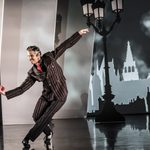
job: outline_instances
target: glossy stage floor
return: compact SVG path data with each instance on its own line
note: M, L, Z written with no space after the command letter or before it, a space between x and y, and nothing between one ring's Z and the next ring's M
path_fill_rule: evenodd
M54 150L150 150L150 120L149 116L140 115L142 116L126 116L126 123L119 123L115 124L111 123L107 124L95 124L94 120L90 119L89 120L83 119L79 119L57 120L53 120L55 125L54 129L53 144ZM21 150L22 148L21 140L22 140L24 136L32 125L12 125L8 126L3 126L3 135L1 131L1 136L0 140L1 144L0 150ZM31 141L31 149L33 148L36 150L45 150L43 140L44 135L41 135L33 144Z

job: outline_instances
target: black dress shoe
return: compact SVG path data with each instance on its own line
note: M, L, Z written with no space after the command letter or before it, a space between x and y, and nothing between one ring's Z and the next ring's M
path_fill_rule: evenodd
M52 146L52 134L48 136L46 135L44 138L44 142L46 149L47 150L52 150L53 149Z
M23 150L29 150L30 148L29 140L24 139L24 140L22 141L23 147L24 145Z

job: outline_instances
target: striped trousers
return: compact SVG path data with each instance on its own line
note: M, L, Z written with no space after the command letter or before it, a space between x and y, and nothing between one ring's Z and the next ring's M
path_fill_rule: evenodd
M66 101L54 100L49 102L47 101L41 96L38 101L34 110L33 116L34 122L35 120L35 125L30 129L25 138L25 139L30 140L33 142L43 131L46 135L50 135L50 134L52 131L52 126L53 126L51 122L52 118L57 111L62 107L65 102Z

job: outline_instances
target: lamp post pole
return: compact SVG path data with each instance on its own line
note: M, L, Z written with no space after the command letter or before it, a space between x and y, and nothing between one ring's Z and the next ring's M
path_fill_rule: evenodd
M107 31L105 25L103 18L104 20L104 17L105 11L104 11L106 3L109 1L104 1L106 2L98 0L96 2L93 0L81 0L81 4L83 8L83 13L87 18L87 24L89 27L92 26L96 32L97 33L102 36L103 43L104 57L104 61L105 79L105 92L103 96L102 96L104 100L104 104L102 110L97 113L95 119L96 122L104 122L125 121L125 117L118 112L117 112L112 101L112 99L116 96L112 94L110 82L109 73L108 57L107 50L107 36L113 29L116 23L119 23L121 19L120 16L120 12L122 12L123 8L123 0L109 0L110 1L112 5L112 9L115 14L116 14L116 18ZM93 22L92 24L91 20L92 14L94 14L96 22L96 26Z

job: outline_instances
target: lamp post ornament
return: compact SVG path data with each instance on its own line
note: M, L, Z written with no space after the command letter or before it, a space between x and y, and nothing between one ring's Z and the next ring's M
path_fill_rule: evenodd
M104 65L105 75L105 92L103 96L102 96L104 100L104 104L103 109L96 114L95 121L98 122L102 122L121 121L125 121L125 117L118 112L117 112L112 101L115 95L112 94L110 82L109 73L108 57L107 50L107 36L113 29L116 23L119 23L121 20L120 14L123 10L123 0L105 0L105 2L103 1L97 0L95 3L95 0L81 0L81 4L83 8L83 14L86 18L87 16L87 26L90 27L92 26L94 28L95 32L102 36L103 42L104 57L104 61L105 67ZM116 16L115 20L112 23L109 28L110 29L106 29L105 23L104 18L105 20L105 7L109 1L111 3L112 11ZM91 19L94 14L94 17L95 23L92 22Z

